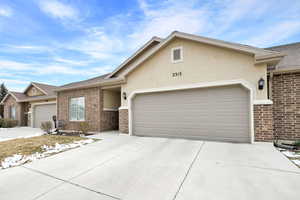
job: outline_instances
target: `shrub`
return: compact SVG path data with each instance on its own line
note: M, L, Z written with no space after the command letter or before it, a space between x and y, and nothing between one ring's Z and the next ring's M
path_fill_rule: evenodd
M90 128L88 122L80 122L79 125L79 131L80 133L85 135L86 134L87 134Z
M45 133L50 134L52 129L52 122L50 121L46 121L41 123L41 127L40 127Z
M17 120L9 119L0 119L0 127L5 128L9 128L16 127L18 125L18 121Z
M300 147L300 140L297 140L294 144L295 146Z

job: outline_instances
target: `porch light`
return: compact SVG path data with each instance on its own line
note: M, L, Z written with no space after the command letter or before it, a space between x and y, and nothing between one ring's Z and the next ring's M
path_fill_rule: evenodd
M123 92L122 95L124 100L128 99L127 98L126 92Z
M263 89L265 81L262 77L258 82L258 89L261 90Z

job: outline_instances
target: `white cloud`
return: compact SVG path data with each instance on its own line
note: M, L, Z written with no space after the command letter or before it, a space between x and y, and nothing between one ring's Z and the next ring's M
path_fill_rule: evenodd
M279 42L288 38L296 34L300 33L300 21L298 20L296 21L289 21L281 22L279 23L268 27L254 37L249 38L249 39L244 41L243 43L245 43L260 47L266 47Z
M0 69L3 70L28 70L33 68L29 65L30 64L19 62L7 60L0 60Z
M118 53L119 53L125 50L124 45L124 41L123 41L119 38L112 35L109 35L105 33L102 29L103 28L96 27L92 28L89 28L85 30L85 35L82 37L73 41L71 44L65 44L61 47L66 49L78 51L91 57L94 59L99 60L111 59L116 57Z
M7 6L3 5L0 5L0 18L1 16L4 17L11 17L13 14L13 12L11 8Z
M52 17L60 19L74 19L78 18L78 13L77 9L76 9L70 5L65 4L56 0L43 0L38 2L41 10Z
M198 33L204 31L209 20L207 11L206 6L200 7L195 5L199 5L198 2L189 0L185 1L168 1L163 4L159 6L153 5L144 0L139 0L139 5L144 15L144 19L135 27L134 32L129 36L135 41L134 45L140 44L139 45L154 36L166 37L170 33L175 30L187 32L192 33Z
M59 63L66 64L74 66L84 66L88 65L91 61L87 61L87 60L82 61L67 59L59 57L54 57L53 59L54 61Z
M0 83L15 84L25 84L29 82L27 81L16 79L0 79Z

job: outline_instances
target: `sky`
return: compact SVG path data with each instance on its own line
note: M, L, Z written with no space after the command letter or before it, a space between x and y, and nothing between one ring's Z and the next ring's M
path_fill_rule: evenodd
M22 92L31 81L56 85L60 85L93 77L108 73L114 69L146 42L154 36L165 37L175 30L223 40L261 47L267 47L289 43L300 42L300 0L152 0L28 0L0 0L0 83L4 82L9 90Z

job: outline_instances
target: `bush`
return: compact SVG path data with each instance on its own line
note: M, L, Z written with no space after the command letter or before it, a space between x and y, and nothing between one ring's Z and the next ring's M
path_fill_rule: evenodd
M300 147L300 140L297 140L294 144L295 146Z
M80 133L85 135L86 134L87 134L90 129L88 122L80 122L79 125L79 131Z
M0 127L3 128L9 128L16 127L18 125L18 121L17 120L9 119L0 119Z
M41 127L40 127L45 133L50 134L52 129L52 122L50 121L46 121L41 123Z

